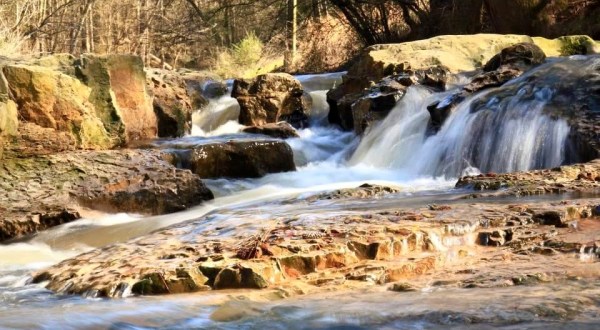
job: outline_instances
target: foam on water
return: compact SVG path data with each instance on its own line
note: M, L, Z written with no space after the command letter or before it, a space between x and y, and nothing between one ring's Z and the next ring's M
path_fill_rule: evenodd
M427 327L423 315L442 308L454 308L456 315L508 315L513 319L530 320L531 313L521 314L509 305L514 299L496 303L505 297L521 297L523 290L539 291L545 302L550 294L569 296L554 289L503 289L506 295L465 291L453 292L458 303L448 305L448 293L425 292L402 294L378 293L349 299L348 294L320 299L264 304L260 306L253 302L226 305L222 308L241 309L244 317L230 323L215 322L216 305L231 299L230 293L144 298L133 300L105 301L55 296L37 286L27 286L27 272L73 256L95 247L127 240L173 224L201 218L199 228L220 225L252 225L251 221L279 214L311 214L328 205L287 205L281 202L284 198L305 197L315 192L354 187L367 182L395 187L406 193L436 190L438 194L451 190L458 174L482 171L508 171L559 165L565 158L562 149L569 131L566 122L548 117L542 111L548 100L555 96L554 90L541 88L520 91L510 98L493 98L486 92L475 96L458 106L437 134L431 136L427 130L429 116L426 107L434 101L444 99L449 93L434 94L423 88L410 88L385 121L374 127L360 140L351 132L343 132L326 124L327 111L326 90L339 83L341 74L298 76L313 100L312 127L299 131L300 138L286 140L292 148L299 171L272 174L256 179L232 180L228 179L204 180L218 198L179 213L148 217L124 214L90 217L43 232L26 242L0 246L0 327L85 328L110 326L114 329L143 329L156 326L170 328L211 327L219 328L264 327L280 324L283 328L308 326L325 327L343 323L350 326ZM208 101L208 107L194 114L192 134L200 139L238 133L243 126L238 124L239 106L229 95ZM486 104L471 112L472 105L485 99ZM598 255L582 251L581 258L586 260ZM597 295L599 288L595 284L585 289ZM340 307L340 313L331 313L331 302ZM436 240L440 247L455 243ZM539 302L532 297L532 304Z
M244 126L237 123L239 115L240 108L237 100L228 95L225 95L218 98L210 99L207 106L195 112L192 116L192 136L216 136L224 134L238 133Z
M376 167L396 169L412 175L420 175L458 177L463 171L510 172L541 168L549 168L560 165L565 161L565 147L570 129L566 121L562 119L554 119L544 114L543 110L546 103L552 96L552 90L545 88L533 91L521 89L514 97L501 99L490 98L484 107L475 112L472 111L474 104L486 98L487 93L482 93L458 105L437 134L430 136L428 130L429 115L425 107L445 95L433 95L424 88L410 88L403 100L396 106L385 121L368 133L351 159L352 164L369 164ZM522 100L523 95L533 93L536 97L532 100Z

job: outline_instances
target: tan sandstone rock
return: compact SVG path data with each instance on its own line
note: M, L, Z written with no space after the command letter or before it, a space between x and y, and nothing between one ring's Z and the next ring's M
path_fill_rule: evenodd
M232 93L232 97L236 98L240 105L240 113L239 122L244 125L251 126L260 126L269 123L275 123L281 121L286 121L296 127L302 127L306 126L310 109L310 105L308 100L299 81L289 74L279 73L268 74L260 75L253 79L243 79L235 80Z
M104 149L112 146L113 142L104 128L103 124L95 115L93 105L88 101L91 90L77 79L52 69L37 66L19 65L7 65L2 69L7 81L11 95L17 105L19 117L25 122L31 123L43 128L49 128L59 132L64 132L73 137L80 148L89 148Z
M94 106L97 116L103 123L110 135L115 137L119 140L119 144L125 144L137 140L156 138L158 132L157 119L152 106L152 99L147 89L143 63L140 57L131 55L112 55L100 56L87 54L81 57L78 69L78 73L83 77L83 81L91 88L90 101Z

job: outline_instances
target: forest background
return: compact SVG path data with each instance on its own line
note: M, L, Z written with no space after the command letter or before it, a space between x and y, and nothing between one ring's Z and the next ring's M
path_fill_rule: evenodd
M270 71L305 72L323 72L344 69L365 46L381 43L394 43L422 39L445 34L499 33L525 34L534 36L557 37L562 35L585 34L600 40L600 0L300 0L0 0L0 56L10 57L65 53L76 55L83 53L130 53L142 56L147 66L175 69L182 68L213 71L224 77L250 76Z

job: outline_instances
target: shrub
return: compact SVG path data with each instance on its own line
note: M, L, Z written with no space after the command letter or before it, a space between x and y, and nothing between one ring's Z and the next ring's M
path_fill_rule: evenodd
M214 61L211 69L220 76L230 78L237 78L252 77L264 73L271 72L283 64L283 57L277 52L273 52L253 33L248 33L246 37L239 42L235 44L230 48L222 48L213 53Z
M17 33L12 31L8 28L0 25L0 56L9 57L13 57L21 54L22 48L26 39Z
M560 39L563 43L561 47L560 52L562 56L579 55L587 55L587 48L588 38L584 36L577 36L573 37L565 37Z
M231 52L235 64L242 67L256 65L260 60L262 56L263 52L264 45L262 41L253 33L248 33L246 37L232 47Z

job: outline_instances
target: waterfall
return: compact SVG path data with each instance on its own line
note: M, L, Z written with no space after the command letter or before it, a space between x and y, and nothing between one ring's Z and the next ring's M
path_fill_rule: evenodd
M228 94L217 98L209 99L209 103L205 108L195 112L192 117L192 136L213 136L231 133L238 133L243 126L238 123L240 108L236 99L230 96L231 91L229 89Z
M444 102L452 92L434 94L425 88L417 86L409 88L403 99L396 105L387 118L369 130L364 137L349 161L350 165L364 164L379 168L397 169L408 175L457 177L467 172L509 172L554 167L570 161L568 151L570 127L564 116L556 116L556 112L568 113L571 103L578 97L572 88L585 81L586 70L599 64L599 58L574 57L565 59L555 60L536 68L500 87L489 89L471 96L457 106L437 133L428 132L429 113L426 108L435 101Z

